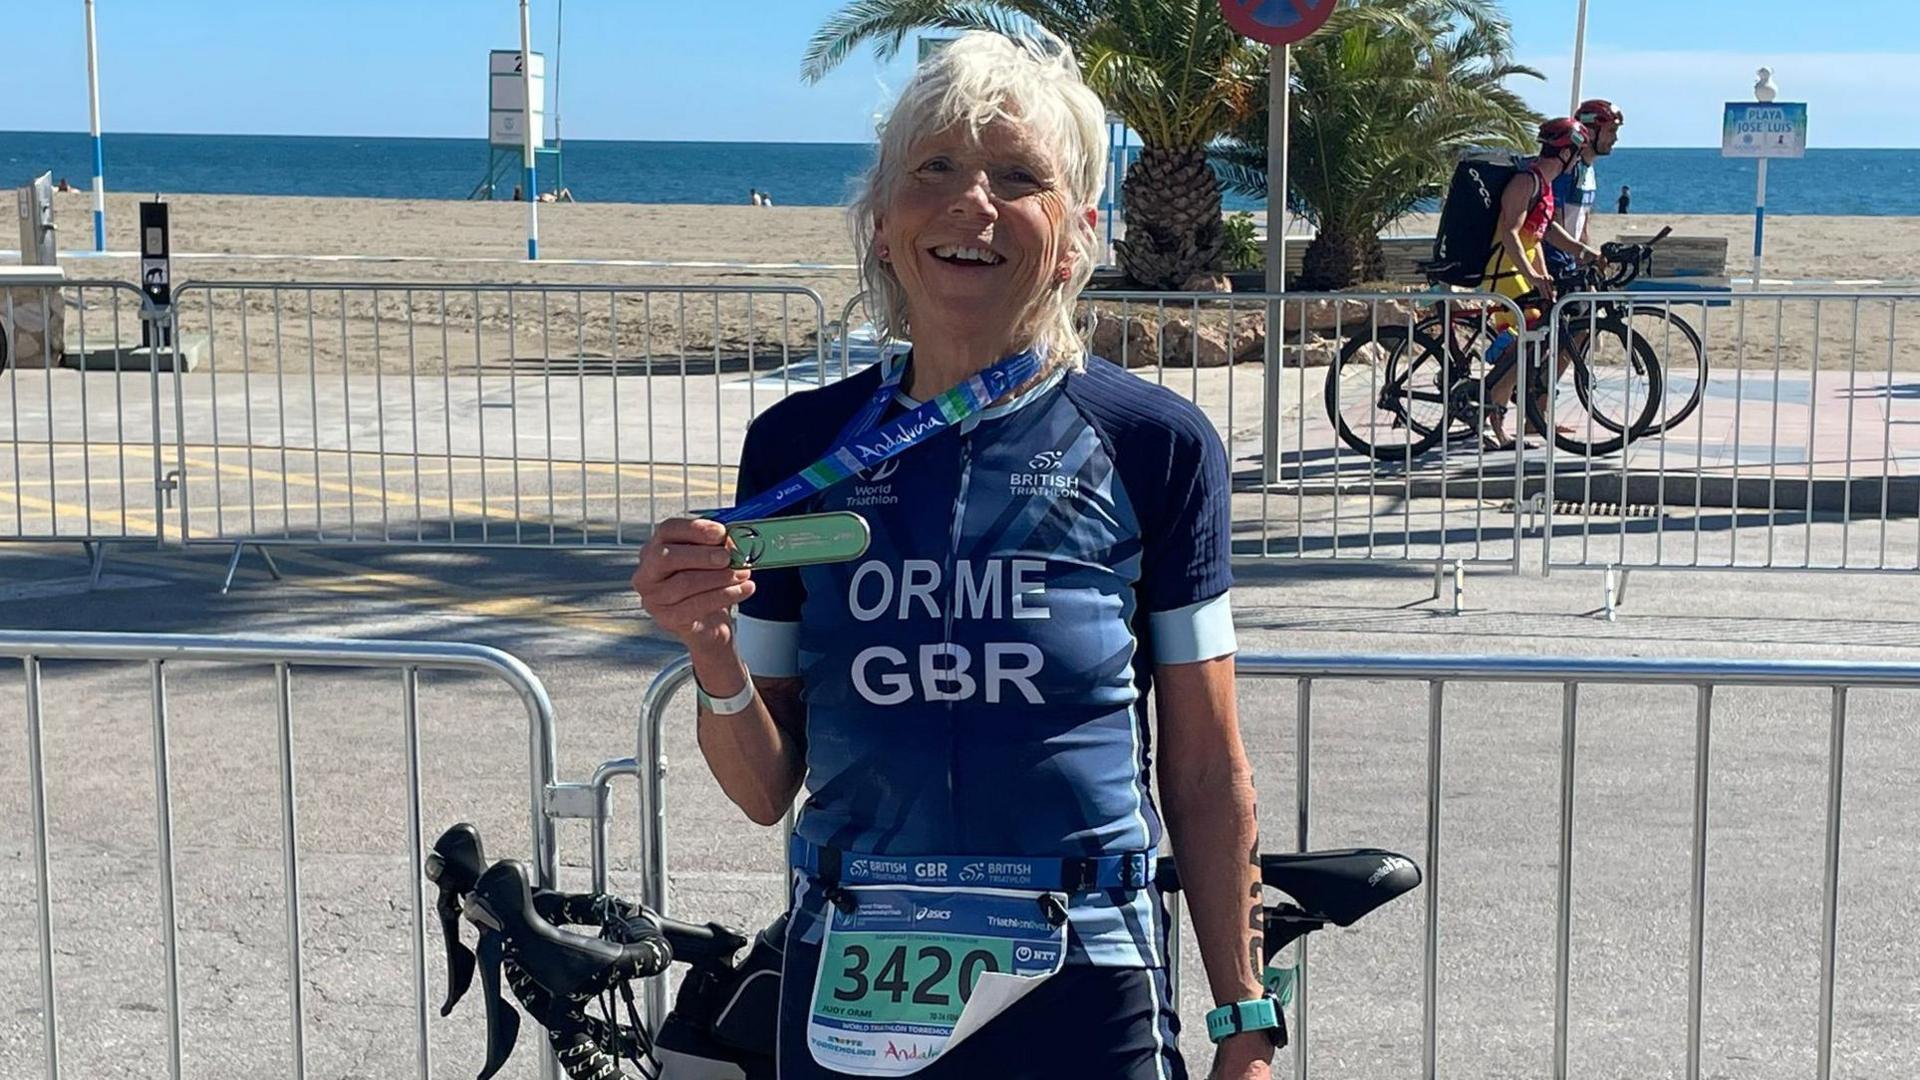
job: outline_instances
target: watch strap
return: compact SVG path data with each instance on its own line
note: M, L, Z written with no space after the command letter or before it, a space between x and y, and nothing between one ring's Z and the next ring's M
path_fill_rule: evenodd
M1236 1034L1280 1028L1284 1022L1274 1000L1267 996L1220 1006L1208 1012L1205 1019L1209 1039L1216 1044Z

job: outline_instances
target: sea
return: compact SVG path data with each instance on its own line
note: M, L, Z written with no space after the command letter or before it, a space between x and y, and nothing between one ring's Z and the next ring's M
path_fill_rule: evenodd
M466 199L488 172L489 146L481 139L109 133L104 139L107 185L114 191L447 199ZM567 139L560 159L559 178L579 201L692 204L746 204L751 188L769 193L777 205L835 206L848 202L856 176L871 163L875 148L870 144L623 141ZM1920 216L1920 149L1814 149L1803 159L1772 162L1769 167L1769 214ZM1717 148L1622 148L1600 164L1600 208L1612 211L1621 185L1631 186L1633 213L1751 213L1755 192L1755 162L1722 158ZM84 189L90 182L92 154L86 133L0 131L0 185L15 186L44 171ZM1260 209L1261 202L1228 194L1229 209ZM517 159L498 191L503 198L512 191ZM542 187L555 171L550 157L542 157Z

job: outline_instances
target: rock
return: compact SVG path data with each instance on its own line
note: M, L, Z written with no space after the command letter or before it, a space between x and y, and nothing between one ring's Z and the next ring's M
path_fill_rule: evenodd
M1328 338L1312 337L1304 345L1294 344L1283 347L1283 363L1287 366L1310 368L1331 366L1338 357L1340 349L1340 341Z
M1171 317L1162 326L1162 353L1165 365L1171 367L1217 368L1227 366L1233 358L1227 331L1220 327L1203 324L1196 326L1191 318Z
M1376 315L1380 325L1405 324L1416 305L1412 300L1384 300L1376 302L1362 300L1338 301L1320 299L1311 301L1289 302L1285 305L1285 324L1289 335L1298 335L1303 321L1307 331L1350 335L1373 325ZM1421 316L1414 314L1415 321Z
M1265 359L1266 335L1264 331L1264 318L1237 320L1232 330L1231 343L1232 358L1234 363L1262 363Z
M1189 277L1181 286L1180 291L1186 293L1228 293L1232 291L1231 281L1225 273L1216 271L1198 271Z
M1153 366L1159 362L1159 351L1155 324L1145 316L1133 315L1123 318L1116 314L1095 308L1092 315L1093 329L1088 338L1089 348L1094 354L1130 368Z

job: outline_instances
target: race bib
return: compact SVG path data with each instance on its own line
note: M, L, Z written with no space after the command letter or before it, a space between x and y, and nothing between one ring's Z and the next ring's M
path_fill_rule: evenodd
M854 902L849 911L829 905L808 1020L808 1042L815 1062L836 1071L869 1076L904 1076L916 1072L993 1019L1061 969L1066 945L1066 894L1016 890L877 886L845 889Z

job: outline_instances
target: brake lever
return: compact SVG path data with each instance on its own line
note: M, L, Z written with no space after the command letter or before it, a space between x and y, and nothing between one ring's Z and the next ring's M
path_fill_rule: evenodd
M470 987L476 966L476 955L460 940L459 931L461 916L458 894L443 886L435 905L441 926L447 961L447 986L446 997L440 1009L441 1016L446 1017Z
M478 958L485 999L487 1052L485 1064L475 1080L490 1080L508 1060L517 1042L521 1016L502 996L502 965L504 958L503 936L495 932L482 932Z
M460 939L461 897L472 889L476 880L487 865L481 839L474 825L463 822L450 827L435 842L425 861L424 873L438 888L435 910L440 922L447 961L447 996L441 1007L441 1016L447 1016L470 987L476 961L474 954Z

